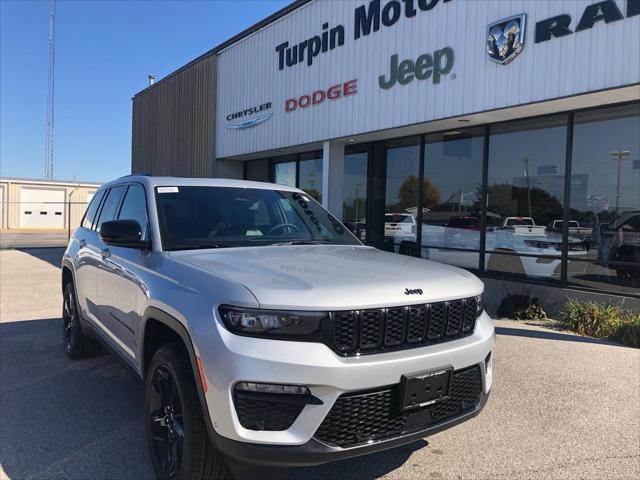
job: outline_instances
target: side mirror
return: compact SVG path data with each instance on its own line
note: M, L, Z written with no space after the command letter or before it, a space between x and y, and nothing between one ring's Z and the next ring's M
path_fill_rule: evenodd
M132 248L146 249L151 247L150 241L146 240L141 240L142 236L142 229L139 223L134 220L115 220L102 223L100 230L100 238L105 244Z

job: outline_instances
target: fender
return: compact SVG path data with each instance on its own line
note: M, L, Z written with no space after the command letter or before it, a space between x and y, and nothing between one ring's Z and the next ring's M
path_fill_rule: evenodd
M218 442L219 435L214 430L203 387L199 372L194 346L189 334L184 325L177 319L165 312L155 307L149 307L144 311L143 320L144 329L142 333L142 339L144 336L148 320L152 319L163 324L179 335L188 353L189 359L193 374L200 402L203 417L207 430L210 439L215 446ZM146 378L146 370L143 371L142 361L140 367L142 379ZM142 342L141 355L141 359L145 359L144 342Z

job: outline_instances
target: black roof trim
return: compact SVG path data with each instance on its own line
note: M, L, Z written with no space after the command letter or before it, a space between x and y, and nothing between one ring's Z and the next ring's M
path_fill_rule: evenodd
M178 74L192 65L212 55L216 55L224 49L263 28L295 10L312 1L313 0L294 0L292 3L253 25L244 30L210 50L206 52L157 81L152 85L148 86L134 95L134 98L170 78Z

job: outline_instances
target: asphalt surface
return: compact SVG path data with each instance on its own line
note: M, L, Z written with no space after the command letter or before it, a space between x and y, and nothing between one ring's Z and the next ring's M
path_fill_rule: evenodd
M494 354L494 388L485 410L476 419L428 438L403 448L319 467L293 470L290 479L517 479L640 478L640 350L501 319L497 321L498 341ZM27 251L0 250L0 479L153 479L144 433L142 385L109 355L77 362L66 359L61 346L59 249L39 249Z
M7 230L0 231L0 249L16 249L38 247L36 248L49 247L66 247L68 240L68 232L19 232Z

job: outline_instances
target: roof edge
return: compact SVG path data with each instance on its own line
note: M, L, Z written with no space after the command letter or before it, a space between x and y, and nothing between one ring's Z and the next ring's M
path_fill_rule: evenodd
M295 10L314 0L294 0L292 3L274 13L262 20L249 27L220 44L185 64L137 93L132 97L135 98L180 73L194 64L199 62L212 55L216 55L224 49L265 27Z

